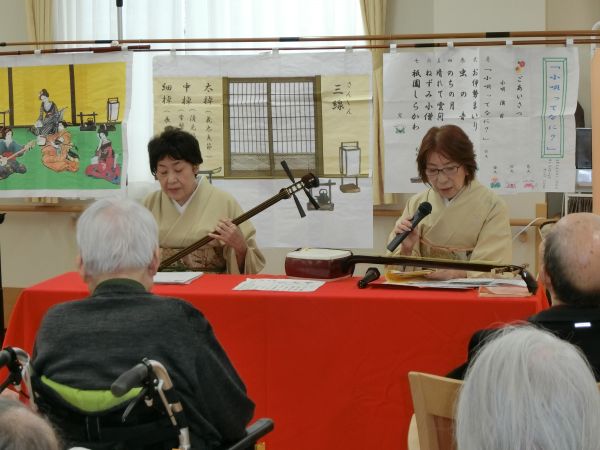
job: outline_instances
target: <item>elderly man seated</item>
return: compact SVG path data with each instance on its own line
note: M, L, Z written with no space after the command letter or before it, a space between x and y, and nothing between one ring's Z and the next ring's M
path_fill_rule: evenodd
M158 230L156 222L149 211L134 201L114 197L99 200L86 209L77 223L78 263L80 272L91 293L89 298L56 305L47 312L38 331L33 356L33 368L37 377L46 376L63 394L70 390L107 391L118 376L138 363L145 357L162 363L169 373L182 404L189 423L192 449L214 449L245 436L245 428L253 414L255 404L247 397L245 386L216 338L211 326L202 313L183 300L161 297L150 292L159 263Z
M477 355L468 370L459 397L456 414L456 427L457 447L461 450L583 450L600 450L600 394L593 375L585 358L576 347L548 332L529 326L500 329L497 337L485 345Z
M527 319L530 323L553 332L558 336L580 347L593 368L596 379L600 380L600 216L589 213L575 213L567 215L559 220L545 238L540 249L543 256L543 263L540 269L540 280L549 291L553 306ZM473 357L492 330L483 330L474 334L469 344L469 361ZM448 377L463 379L467 363L448 373Z

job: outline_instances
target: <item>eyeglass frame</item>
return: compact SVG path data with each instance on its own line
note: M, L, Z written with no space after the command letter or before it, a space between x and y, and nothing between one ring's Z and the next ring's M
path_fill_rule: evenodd
M425 168L425 173L429 179L437 179L442 172L446 177L450 177L456 174L458 170L462 165L458 164L459 165L444 167L440 169ZM450 173L447 171L450 170Z

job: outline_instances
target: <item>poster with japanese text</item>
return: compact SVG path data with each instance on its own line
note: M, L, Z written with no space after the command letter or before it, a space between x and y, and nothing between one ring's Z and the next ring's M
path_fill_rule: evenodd
M579 71L578 54L575 48L519 47L507 46L484 48L447 48L429 52L384 54L384 88L385 192L416 192L423 189L417 170L415 159L423 136L431 127L452 124L462 127L473 142L479 169L477 175L479 182L500 193L573 191L575 184L575 126L574 115L577 100Z
M113 55L37 55L0 58L0 197L100 197L125 187L127 155L124 128L130 104L129 84L131 68L131 55L118 53Z
M161 56L154 59L153 77L154 103L154 133L160 133L167 125L180 128L193 134L198 139L203 159L200 171L209 181L233 194L245 210L250 210L292 183L281 164L284 160L297 180L308 172L320 178L320 185L310 190L319 208L309 202L303 191L296 193L307 216L300 221L294 200L281 202L251 219L257 229L260 246L279 246L372 247L372 208L370 160L372 145L371 55L367 52L346 51L333 53L269 54L224 56ZM350 229L344 225L344 233L339 232L341 225L350 221L357 226Z

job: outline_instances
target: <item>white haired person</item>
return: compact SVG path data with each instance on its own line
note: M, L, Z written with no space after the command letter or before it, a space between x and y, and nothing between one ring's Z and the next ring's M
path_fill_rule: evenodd
M45 419L23 404L16 400L4 396L0 396L0 449L13 450L60 450L61 444L52 427Z
M146 358L162 363L169 373L183 406L190 428L192 448L214 449L238 440L245 435L245 428L253 414L254 404L248 397L243 383L214 334L211 325L201 313L189 303L179 299L162 297L150 292L159 263L158 226L151 213L140 204L126 198L112 197L98 200L84 211L77 223L78 262L79 270L91 293L88 298L56 305L47 312L37 334L33 358L33 367L36 378L46 377L59 387L62 394L74 394L82 390L89 392L108 392L112 383L124 372ZM65 437L71 442L77 442L77 438Z
M479 352L469 367L459 398L456 416L456 428L457 446L461 450L600 450L600 394L592 372L585 358L578 348L546 331L529 326L503 328Z

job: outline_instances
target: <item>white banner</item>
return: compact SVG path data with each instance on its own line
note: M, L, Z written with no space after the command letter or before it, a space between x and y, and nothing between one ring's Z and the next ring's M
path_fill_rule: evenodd
M373 246L372 189L370 161L372 150L372 119L371 56L369 52L348 51L342 52L281 54L271 53L255 55L162 56L154 58L154 130L157 134L166 126L174 126L190 132L199 140L204 162L200 168L214 184L230 192L247 211L274 195L282 188L290 184L280 164L285 159L297 178L310 171L320 178L322 185L311 190L321 208L317 210L310 206L303 191L296 194L308 217L300 220L294 200L281 202L251 219L257 230L257 240L261 247L277 247L311 246L369 248Z
M573 191L575 184L575 128L574 115L577 100L579 71L577 48L516 47L508 46L492 48L448 48L422 53L397 53L384 55L384 87L385 191L410 193L422 190L423 186L419 179L415 160L421 140L429 128L446 124L454 124L462 127L474 143L479 169L477 177L483 184L500 193Z

